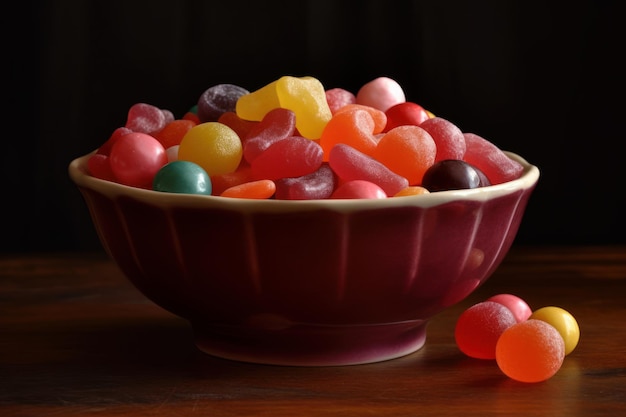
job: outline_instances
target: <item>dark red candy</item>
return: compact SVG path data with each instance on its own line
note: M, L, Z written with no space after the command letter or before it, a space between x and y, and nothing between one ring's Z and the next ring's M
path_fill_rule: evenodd
M437 162L427 169L423 177L422 186L431 192L464 189L471 189L489 185L484 182L489 180L479 170L463 160L450 159Z
M236 85L230 84L218 84L207 89L199 98L197 105L197 114L201 123L217 121L222 114L226 112L235 112L235 107L237 102L240 97L249 93L249 91Z
M275 108L267 113L259 123L252 127L243 141L243 155L247 162L250 163L267 148L275 142L294 136L296 120L295 113L289 109L281 108Z
M286 200L301 200L324 199L329 198L332 194L336 186L336 178L332 170L327 163L323 163L318 170L310 174L294 178L285 178L275 181L276 189L274 197L277 199Z

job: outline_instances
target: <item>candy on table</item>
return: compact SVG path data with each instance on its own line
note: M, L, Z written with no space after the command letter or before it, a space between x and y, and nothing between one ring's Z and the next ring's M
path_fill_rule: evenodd
M167 155L165 149L161 143L153 137L147 134L138 132L133 132L121 136L112 146L109 156L110 167L117 181L125 185L141 188L151 189L154 177L161 167L165 165L168 161Z
M276 188L275 184L272 180L266 179L256 180L233 186L224 190L221 194L222 197L257 199L268 199L274 195Z
M336 175L327 163L322 163L318 170L310 174L298 177L285 178L275 181L276 187L275 198L283 200L300 200L323 199L329 198L332 194L336 187Z
M517 322L525 321L532 315L532 311L529 305L521 298L515 295L511 294L497 294L490 297L486 301L493 301L502 304L511 310Z
M394 128L385 134L379 141L373 153L374 158L381 162L399 175L403 176L409 181L409 185L421 185L423 176L427 169L434 163L436 152L436 145L433 139L427 131L418 126L407 125Z
M231 172L237 169L242 159L242 146L240 138L232 129L225 125L218 122L205 122L195 126L186 133L179 146L178 155L178 159L194 162L201 166L209 175L209 176Z
M313 77L306 76L302 77L283 76L277 80L253 92L243 96L236 102L236 112L239 117L248 120L259 121L271 110L277 107L285 108L293 111L296 115L296 126L299 133L309 139L317 139L321 137L322 131L332 116L330 109L326 100L326 93L320 81Z
M463 133L466 144L466 151L464 156L464 160L481 170L489 179L492 185L510 181L519 178L523 171L523 166L518 162L507 157L505 153L494 144L474 133Z
M231 84L219 84L211 87L204 91L198 99L197 108L197 114L201 123L208 122L216 122L222 114L226 112L231 112L235 111L235 107L237 102L240 97L249 93L249 91L239 86Z
M333 193L330 198L335 199L382 199L387 198L385 191L377 185L371 182L363 180L352 180L341 184L337 188Z
M356 107L358 108L351 108L345 111L341 111L334 115L327 124L319 140L324 152L324 160L328 161L331 149L336 145L340 143L347 144L363 153L367 155L373 155L378 143L373 133L376 127L376 124L369 111Z
M211 195L212 189L211 181L208 175L204 169L198 165L192 162L179 160L164 165L156 174L153 181L153 190L165 192L176 193Z
M272 144L255 158L250 165L252 170L252 176L254 180L266 179L275 180L290 177L297 177L313 173L320 167L323 161L323 152L321 147L317 142L298 136L294 136L278 141Z
M388 77L379 77L363 85L356 94L356 103L376 108L385 112L391 107L399 103L405 102L406 100L405 94L398 82Z
M392 196L409 186L408 180L392 171L386 166L380 162L361 152L348 145L339 143L331 149L329 157L329 165L342 181L359 180L363 180L371 182L377 185L384 190L387 196Z
M326 94L326 99L332 114L335 114L337 110L349 104L356 104L356 96L351 92L342 88L333 88L325 91L325 96Z
M386 132L396 127L406 125L419 125L430 117L429 113L420 105L412 102L401 102L389 108L385 111L387 118L387 122L383 131Z
M498 366L505 375L517 381L532 383L545 381L553 376L561 368L565 355L565 342L555 327L541 320L530 319L514 324L504 331L499 338L496 345L496 361Z
M472 306L465 310L459 317L456 324L454 332L455 340L457 345L462 352L468 356L479 359L496 359L496 345L498 340L505 330L517 323L513 313L506 307L499 303L491 301L483 301Z
M448 159L436 162L427 169L423 176L422 185L431 192L451 190L467 189L471 189L490 185L486 176L475 167L463 160L453 159Z
M296 117L293 111L279 107L269 111L260 122L258 122L250 129L245 137L242 137L243 143L243 156L248 163L252 163L254 159L275 142L285 139L294 135L296 123Z
M580 329L578 323L571 313L561 307L551 306L543 307L535 311L530 315L530 319L536 319L546 322L556 328L564 340L565 346L565 355L569 355L574 350L578 344L580 336Z
M466 151L466 143L462 131L453 123L445 119L438 117L433 117L421 122L420 127L427 131L433 139L437 147L435 162L450 159L463 159Z

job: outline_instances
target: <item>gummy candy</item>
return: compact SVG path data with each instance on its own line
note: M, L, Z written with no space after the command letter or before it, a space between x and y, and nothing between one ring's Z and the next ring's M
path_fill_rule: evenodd
M252 127L243 140L243 154L245 159L248 163L252 163L255 158L274 143L294 135L296 123L296 117L293 111L279 107L270 111L264 116L262 120Z
M484 301L470 307L461 314L457 321L454 333L456 343L460 350L468 356L480 359L494 359L496 356L496 343L505 330L517 323L515 318L510 310L502 304L491 301Z
M363 153L367 155L373 155L378 142L373 134L376 125L374 120L369 112L360 108L353 108L349 110L339 112L333 116L326 126L319 141L324 151L324 160L328 161L331 149L336 145L340 143L347 144Z
M552 325L540 320L530 319L515 324L504 331L499 338L496 345L496 360L497 364L504 374L517 381L532 383L539 382L549 379L561 368L565 355L565 343L558 331Z
M332 114L334 115L336 111L349 104L356 104L356 96L351 92L342 88L333 88L325 91L325 96L326 94L326 99Z
M383 189L388 196L392 196L404 189L408 187L408 180L392 171L383 164L372 158L345 144L337 144L331 150L329 158L329 165L342 181L359 180L365 180L374 183Z
M466 151L466 143L462 131L456 125L445 119L438 117L433 117L421 122L420 127L427 131L431 136L436 144L437 150L435 160L436 162L448 159L453 159L462 160Z
M511 310L517 322L525 321L532 315L532 311L528 304L521 298L515 295L511 294L498 294L488 298L487 301L493 301L502 304Z
M466 143L466 151L464 156L464 160L482 171L489 179L492 185L510 181L519 177L523 171L523 167L520 163L509 158L496 145L477 135L472 133L463 133Z
M235 111L235 107L238 100L241 96L249 93L249 91L239 86L231 84L219 84L209 88L199 97L197 105L197 115L201 123L208 122L216 122L222 114L226 112L231 112Z
M179 160L186 160L197 163L210 175L227 173L236 170L242 158L242 146L241 141L237 134L231 129L225 125L217 122L207 122L196 125L185 134L179 146L178 157Z
M397 127L389 131L381 138L376 147L373 156L396 173L404 177L409 181L409 185L421 185L423 176L427 169L434 163L436 152L436 145L429 133L425 130L418 126L407 125Z
M260 180L252 181L230 187L222 192L220 196L226 197L237 198L260 199L267 199L273 196L276 189L275 182L266 179Z
M251 164L253 179L266 179L275 180L288 177L297 177L309 174L317 170L322 165L323 152L321 147L318 143L302 137L297 136L293 136L288 138L274 143L256 157Z
M578 323L571 313L559 307L553 306L546 306L535 311L530 315L530 319L535 319L544 321L556 328L564 340L565 346L565 355L569 355L574 350L578 344L580 336L580 331Z
M322 163L318 170L310 174L298 177L286 178L280 179L275 182L276 186L275 198L286 200L298 200L325 199L331 196L336 187L336 179L334 173L327 163Z
M155 106L145 103L136 103L129 108L125 127L135 132L150 134L160 130L167 124L168 119L162 110Z

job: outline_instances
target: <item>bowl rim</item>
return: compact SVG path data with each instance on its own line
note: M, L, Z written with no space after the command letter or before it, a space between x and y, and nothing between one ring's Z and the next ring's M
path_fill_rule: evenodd
M532 189L537 183L540 173L539 169L517 154L507 151L503 151L508 157L520 163L524 168L521 176L514 180L494 185L471 189L440 191L426 194L378 199L333 199L299 200L246 199L207 195L200 195L177 193L170 193L138 188L100 179L89 175L87 169L87 161L97 151L94 151L74 159L68 166L69 178L80 188L92 190L114 199L124 196L148 203L166 207L194 207L198 208L209 207L243 210L310 210L325 209L337 211L414 206L426 208L461 200L469 200L482 202L512 193L519 190Z

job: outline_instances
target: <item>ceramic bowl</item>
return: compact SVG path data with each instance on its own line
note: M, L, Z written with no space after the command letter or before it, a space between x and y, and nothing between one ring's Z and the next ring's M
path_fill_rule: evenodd
M198 348L211 355L241 361L279 365L320 366L362 364L400 357L420 349L425 342L427 321L435 315L465 298L492 275L513 243L529 198L539 178L539 170L516 154L506 154L524 165L524 173L518 180L482 188L439 192L423 195L383 199L286 201L245 199L166 193L134 188L93 178L86 173L88 154L71 162L68 174L81 191L104 249L138 290L159 306L189 321Z

